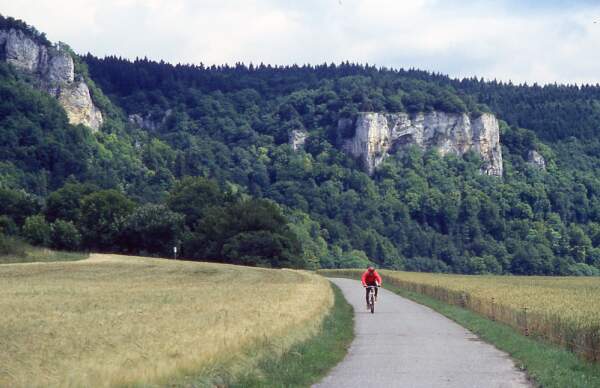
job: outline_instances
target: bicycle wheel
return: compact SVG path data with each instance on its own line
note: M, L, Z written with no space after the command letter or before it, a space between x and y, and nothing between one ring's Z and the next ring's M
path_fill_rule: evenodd
M371 313L374 314L375 301L374 300L374 292L372 289L370 293L370 299L369 297L370 303L370 305Z

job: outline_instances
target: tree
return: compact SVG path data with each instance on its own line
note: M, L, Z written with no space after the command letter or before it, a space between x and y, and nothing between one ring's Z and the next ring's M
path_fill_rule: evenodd
M327 243L322 236L322 231L318 222L311 220L309 215L300 211L295 211L288 217L290 221L289 226L291 230L297 237L302 247L303 257L303 261L307 264L306 267L312 269L316 269L320 267L321 258L323 258L328 255Z
M12 218L6 215L2 215L1 217L0 215L0 233L7 235L16 235L18 232L18 228L16 224Z
M70 221L74 223L78 223L81 217L81 199L87 195L99 190L97 186L89 184L83 184L79 183L67 182L63 187L50 194L46 202L45 214L47 219L52 222L58 219L66 221Z
M134 203L123 194L115 190L103 190L85 196L82 200L80 225L82 232L85 245L89 248L103 250L114 250L118 248L118 240L126 217L133 211Z
M37 213L40 208L39 203L30 195L23 191L19 191L0 187L0 215L4 215L10 217L18 225L22 225L26 218Z
M194 236L188 242L187 253L192 249L196 249L196 256L208 259L269 266L303 268L310 264L303 261L301 243L288 225L286 219L277 205L269 201L256 199L247 199L221 207L214 207L209 209L194 231Z
M348 252L343 253L341 260L337 263L340 268L365 268L370 265L374 265L369 260L367 256L363 251L357 250L353 250Z
M51 225L51 247L55 249L73 251L79 249L81 244L81 234L73 223L74 222L57 219Z
M143 254L159 254L165 256L170 254L172 247L177 246L182 236L184 225L184 215L169 210L165 205L146 204L135 209L127 218L124 223L121 237L122 245L132 252Z
M276 267L288 267L303 268L303 264L298 256L298 246L297 241L281 234L261 230L259 231L241 232L226 240L222 250L223 256L229 263L255 266Z
M50 225L46 221L42 215L34 215L26 218L23 227L23 235L31 244L35 245L46 246L50 243L51 231Z
M579 226L573 224L569 226L568 233L570 249L570 252L575 261L580 262L585 262L588 252L592 248L592 243L590 239Z
M185 215L185 222L188 227L193 227L205 214L207 208L216 205L221 205L226 199L215 182L202 177L185 177L173 187L167 198L167 205L173 211Z

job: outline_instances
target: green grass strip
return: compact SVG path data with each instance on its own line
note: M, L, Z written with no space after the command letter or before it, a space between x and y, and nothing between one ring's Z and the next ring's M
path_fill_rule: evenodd
M281 357L263 359L259 364L256 372L245 376L230 385L232 387L307 387L319 381L336 365L343 359L353 338L354 313L352 308L345 299L337 286L333 285L335 300L332 310L324 320L321 332L308 340L293 347Z
M86 253L74 252L56 251L48 248L32 246L22 240L12 237L5 236L0 233L0 264L28 263L37 262L72 261L84 260L90 256Z
M525 370L536 386L552 388L575 387L579 388L600 387L600 365L590 363L583 360L571 352L558 346L530 337L524 336L505 324L490 320L461 307L447 304L431 297L392 286L386 286L385 288L399 295L431 308L449 318L478 335L481 339L493 345L497 348L509 354L515 361L518 367Z

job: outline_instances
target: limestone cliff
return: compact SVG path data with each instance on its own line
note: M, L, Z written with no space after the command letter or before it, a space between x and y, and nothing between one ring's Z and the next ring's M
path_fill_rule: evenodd
M484 162L483 172L488 175L501 176L503 172L501 146L499 139L499 125L495 116L487 113L474 117L466 114L435 112L409 114L405 113L384 113L368 112L360 113L355 120L344 119L339 121L338 125L341 132L347 132L349 125L354 127L354 136L344 142L343 148L352 155L362 160L368 173L372 174L377 166L391 153L410 145L416 145L424 149L437 148L441 155L452 153L461 155L471 150L478 153Z
M48 46L38 43L23 31L12 28L8 30L0 30L0 59L12 65L18 70L31 76L35 87L45 91L56 97L67 113L69 120L72 124L82 124L96 130L101 126L103 119L101 112L93 103L88 86L81 77L75 75L73 59L68 51L59 45L53 46Z
M308 133L304 130L297 129L292 131L291 132L289 136L289 143L292 147L293 150L296 151L303 148L308 137Z
M168 109L160 115L148 113L144 115L140 113L129 114L128 118L129 122L139 127L147 130L154 131L159 130L160 126L164 125L169 117L172 113L172 109Z
M546 162L545 158L537 151L535 150L530 150L528 153L527 162L529 163L533 166L541 170L546 170Z

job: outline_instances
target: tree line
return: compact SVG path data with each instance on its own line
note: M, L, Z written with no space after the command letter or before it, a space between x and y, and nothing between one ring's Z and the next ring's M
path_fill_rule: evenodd
M318 262L311 254L310 247L314 242L309 232L305 237L302 222L292 225L280 207L272 201L257 199L221 189L216 182L200 177L186 177L176 184L161 203L139 204L116 189L102 189L90 183L69 182L49 195L43 204L24 192L0 188L0 234L22 237L32 244L62 250L86 250L169 257L173 256L173 249L178 248L179 258L207 260L254 266L304 268L317 268ZM293 217L303 217L297 212Z

